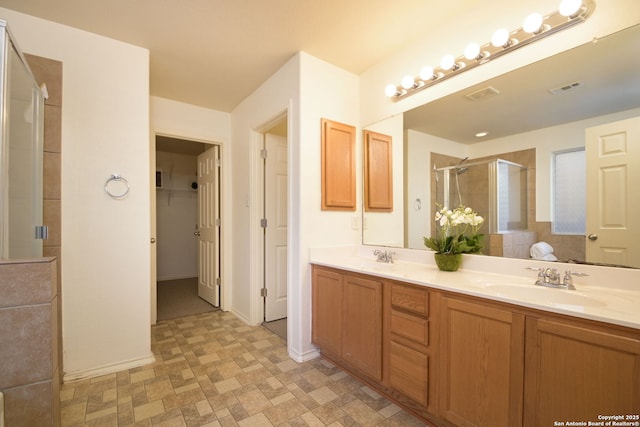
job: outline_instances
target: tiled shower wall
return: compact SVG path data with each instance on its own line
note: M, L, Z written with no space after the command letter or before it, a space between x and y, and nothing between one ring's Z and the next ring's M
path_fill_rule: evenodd
M59 356L59 339L60 335L59 322L59 298L56 280L56 264L54 258L40 258L29 260L0 260L0 326L0 390L4 395L4 415L7 427L47 427L60 425L60 382L61 374Z
M57 257L58 287L61 283L60 277L61 271L60 267L61 247L61 161L62 152L61 135L62 85L62 62L32 55L24 54L38 84L46 84L49 97L45 100L44 131L43 180L43 194L44 202L43 209L44 225L48 226L49 232L48 238L43 243L43 256Z

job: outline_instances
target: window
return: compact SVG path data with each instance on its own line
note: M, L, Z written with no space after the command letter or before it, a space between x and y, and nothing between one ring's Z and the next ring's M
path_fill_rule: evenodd
M557 234L585 235L586 227L586 176L585 153L584 148L553 153L553 162L552 171L553 177L552 233Z

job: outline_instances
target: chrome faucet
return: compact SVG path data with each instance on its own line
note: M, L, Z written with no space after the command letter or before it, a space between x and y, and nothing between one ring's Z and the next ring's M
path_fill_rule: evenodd
M390 263L394 263L393 256L395 253L391 251L384 250L384 251L380 250L376 250L372 253L377 257L376 261L379 262Z
M585 273L566 271L561 282L560 279L560 274L556 268L539 268L529 267L528 269L539 271L535 285L556 288L575 290L575 286L573 284L573 280L572 276L589 276Z
M563 280L563 286L567 288L568 289L575 290L575 288L573 284L573 277L571 276L588 276L588 274L580 272L572 272L568 269L565 273Z
M542 271L542 276L539 272L538 276L538 280L536 281L536 285L541 286L560 287L560 275L557 270L558 269L552 268L547 268Z

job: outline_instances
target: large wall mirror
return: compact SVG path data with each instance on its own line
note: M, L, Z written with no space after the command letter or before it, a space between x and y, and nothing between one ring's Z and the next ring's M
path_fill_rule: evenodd
M433 217L436 203L471 206L488 219L482 231L486 236L484 255L530 258L532 245L538 250L533 258L621 266L640 267L640 254L633 249L621 254L613 252L603 258L595 255L588 245L597 241L599 230L592 229L591 208L582 208L585 224L564 224L562 217L572 217L571 203L586 207L587 201L573 198L577 194L597 194L608 201L609 211L607 221L637 241L640 234L625 227L637 219L624 217L634 205L640 208L640 195L632 188L640 183L640 151L630 152L621 168L604 178L606 188L595 190L590 176L603 176L589 158L590 146L586 139L587 129L600 129L604 124L624 122L624 126L638 126L632 119L640 116L640 24L526 66L372 125L371 130L391 135L394 140L394 159L404 159L401 163L394 162L394 182L402 183L394 191L394 209L393 213L363 212L363 244L424 249L423 237L435 233ZM623 151L640 145L639 137L616 137L622 130L605 130L596 136L610 149ZM475 136L486 131L486 136Z

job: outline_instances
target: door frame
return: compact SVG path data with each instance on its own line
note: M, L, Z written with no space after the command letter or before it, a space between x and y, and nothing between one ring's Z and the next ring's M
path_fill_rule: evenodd
M229 167L224 165L228 162L229 146L222 142L191 137L192 136L174 134L162 132L151 132L150 145L150 214L150 237L152 242L150 246L151 257L150 268L150 281L151 325L155 325L157 321L157 225L155 176L156 166L156 137L161 136L203 143L209 145L217 145L221 148L219 154L221 163L220 170L220 215L221 219L220 236L220 275L221 279L220 300L220 307L221 311L227 311L230 306L231 293L229 288L231 266L229 266L231 249L229 245L231 239L225 239L225 235L231 235L231 224L229 211L230 207L229 198L230 193L229 186Z
M264 162L261 156L261 151L264 147L264 134L276 123L286 117L287 125L287 148L288 164L287 168L289 188L291 184L291 113L290 108L286 108L269 120L255 128L251 131L250 142L251 151L250 156L251 165L250 172L250 187L257 190L251 193L250 208L250 245L251 249L250 254L250 293L254 296L250 301L251 324L261 324L265 319L264 299L261 295L261 290L264 286L265 235L263 230L260 226L260 221L264 216ZM291 229L289 228L287 234L287 257L291 261ZM291 295L291 263L288 262L287 295ZM291 194L290 191L287 202L288 216L291 219ZM288 299L287 306L287 319L289 319L290 308Z

